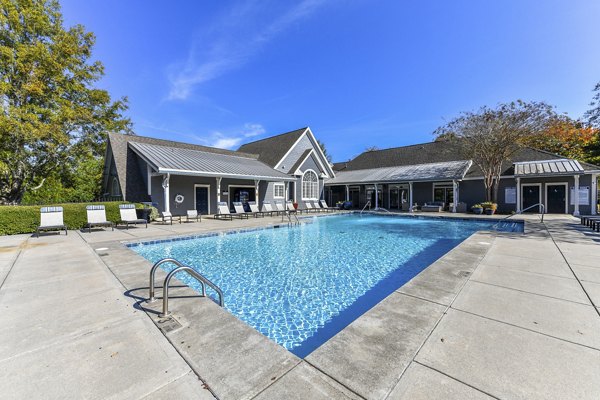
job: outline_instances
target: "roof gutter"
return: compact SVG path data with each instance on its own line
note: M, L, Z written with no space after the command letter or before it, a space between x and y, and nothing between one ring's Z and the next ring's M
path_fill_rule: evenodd
M177 170L179 169L158 168L158 173L164 174L169 173L175 175L198 176L211 177L234 178L238 179L259 180L271 181L275 182L282 181L294 181L297 179L293 177L282 176L284 177L269 176L253 175L231 174L227 174L211 172L203 171Z

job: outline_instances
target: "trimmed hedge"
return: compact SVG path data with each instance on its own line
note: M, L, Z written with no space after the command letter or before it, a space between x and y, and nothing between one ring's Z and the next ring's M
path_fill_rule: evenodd
M43 206L0 206L0 235L8 235L35 232L40 222L40 208ZM64 222L69 229L82 229L87 223L87 218L86 205L105 205L107 220L114 222L120 220L120 215L118 205L128 203L121 201L119 202L110 202L50 204L45 206L59 206L63 207ZM155 218L157 214L157 210L152 207L151 219ZM144 208L143 204L136 204L136 208Z

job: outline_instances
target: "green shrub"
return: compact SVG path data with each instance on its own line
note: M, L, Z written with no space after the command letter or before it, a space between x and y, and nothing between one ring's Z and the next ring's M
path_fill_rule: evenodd
M8 235L34 232L39 225L40 221L40 210L41 206L0 206L0 235ZM105 204L107 220L115 222L120 219L119 204L126 204L127 202L119 202L81 203L49 204L46 206L63 206L64 215L64 222L69 229L81 229L86 225L87 221L86 205ZM156 209L152 207L151 220L155 219L158 214ZM144 208L143 204L136 204L136 208Z

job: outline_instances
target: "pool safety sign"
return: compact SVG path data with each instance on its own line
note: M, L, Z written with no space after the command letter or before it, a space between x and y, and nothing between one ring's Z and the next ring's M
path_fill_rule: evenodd
M508 204L516 204L516 187L506 187L505 190L505 203Z
M588 186L580 186L579 189L579 205L589 205L590 199L589 194L590 196L590 187ZM574 205L574 195L575 191L573 186L571 186L570 189L570 205Z

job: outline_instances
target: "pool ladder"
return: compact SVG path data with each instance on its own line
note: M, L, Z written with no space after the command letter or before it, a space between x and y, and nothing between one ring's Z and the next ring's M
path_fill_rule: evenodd
M223 293L221 289L215 284L192 268L172 258L166 258L158 261L154 264L150 271L149 282L149 297L147 301L148 303L152 303L156 301L155 296L155 273L159 266L166 263L171 263L176 265L177 267L168 273L163 284L163 310L160 316L165 317L171 313L168 311L169 291L169 284L174 275L180 272L184 272L196 279L201 284L202 292L201 296L206 298L206 286L208 286L215 290L219 296L219 306L224 307Z
M284 220L284 216L287 216L288 224L288 226L299 226L300 224L300 222L297 216L297 212L293 213L286 209L285 214L282 214L282 223ZM295 221L292 220L292 214L294 217Z

